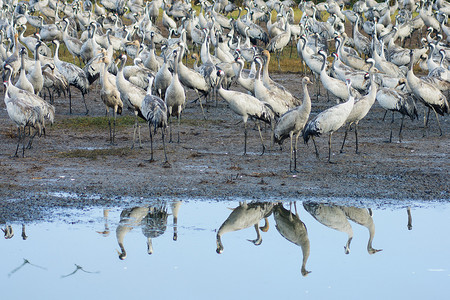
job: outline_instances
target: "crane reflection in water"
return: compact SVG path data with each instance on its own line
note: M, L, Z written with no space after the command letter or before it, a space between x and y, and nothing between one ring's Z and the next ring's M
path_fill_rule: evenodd
M125 236L132 230L137 227L140 227L143 235L147 238L147 248L148 254L153 254L153 247L152 240L164 234L167 228L167 223L169 214L167 208L167 202L163 201L157 203L154 205L130 208L126 208L121 212L119 224L116 229L116 236L120 251L118 250L119 259L124 260L127 256L124 244ZM173 240L177 241L177 221L179 208L182 202L180 201L174 201L171 205L172 210L174 227Z

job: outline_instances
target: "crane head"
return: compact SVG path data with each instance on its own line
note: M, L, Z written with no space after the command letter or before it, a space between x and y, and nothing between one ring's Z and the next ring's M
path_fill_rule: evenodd
M224 71L219 69L217 72L217 76L220 77L224 76L225 74L225 72Z
M303 76L302 83L303 84L312 84L312 82L309 77L305 76L304 78Z

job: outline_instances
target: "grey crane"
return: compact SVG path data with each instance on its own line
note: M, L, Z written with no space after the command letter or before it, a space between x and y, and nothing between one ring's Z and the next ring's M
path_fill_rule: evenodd
M394 113L399 111L402 116L402 119L399 132L399 143L402 139L402 134L403 124L405 116L409 116L413 120L418 117L418 114L415 101L413 96L409 93L403 92L402 90L393 88L381 88L376 95L376 99L380 106L386 110L385 114L386 116L387 111L392 111L392 115L391 128L389 142L392 142L392 127L394 120ZM403 78L399 80L399 86L403 86L406 85L406 79Z
M8 73L9 73L9 79L7 80L4 79L5 93L4 100L6 107L8 115L10 118L16 125L18 129L18 141L14 157L19 157L17 155L20 143L22 142L22 157L24 157L25 147L25 139L26 135L25 130L26 127L32 127L40 134L44 125L44 116L40 106L33 103L27 99L18 95L12 95L9 90L12 85L10 81L10 76L11 72L11 68Z
M357 128L359 123L367 114L373 105L376 99L377 89L377 85L375 82L373 74L367 74L367 77L370 77L370 89L368 94L362 97L356 99L353 107L346 121L347 125L345 132L343 142L340 151L342 154L345 143L346 138L351 125L355 123L355 153L358 153L358 132Z
M106 114L108 117L108 121L110 136L110 141L111 145L115 145L115 134L116 122L117 114L121 114L123 109L123 103L120 97L120 93L115 85L111 83L110 78L109 80L110 75L107 68L110 62L106 56L101 59L101 61L103 64L103 69L100 76L101 88L100 95L102 100L106 107ZM109 111L110 107L112 110L112 114L114 119L113 124L113 130L111 130L111 121L109 117Z
M22 48L19 52L21 61L20 72L19 77L16 83L15 82L15 86L23 90L29 91L30 93L34 93L34 89L33 86L29 80L27 79L25 69L25 56L27 52L26 48Z
M37 96L40 93L43 88L44 83L44 79L41 66L40 58L40 54L39 50L42 45L42 41L38 41L35 45L35 54L34 52L35 59L34 66L32 70L27 74L27 78L32 85L33 87L34 92Z
M350 79L347 79L346 82L349 92L349 97L347 101L336 105L323 111L319 114L312 120L308 122L303 131L303 137L306 144L311 136L315 147L316 156L319 157L318 149L315 143L314 136L319 136L322 134L329 133L328 145L329 147L328 162L331 163L331 140L332 134L344 125L354 105L354 98L350 92L351 84Z
M150 162L154 162L153 155L153 143L152 126L153 126L155 135L158 128L161 128L162 139L165 158L165 164L169 166L168 162L165 144L165 130L168 126L167 113L167 108L166 104L160 97L152 95L152 91L154 78L152 76L148 76L149 84L146 95L143 100L141 106L141 112L148 122L150 135L151 147L151 153Z
M126 107L134 112L135 117L135 121L133 135L133 143L132 147L133 149L136 138L136 131L138 131L139 145L141 148L140 127L138 120L138 116L145 120L146 120L141 111L142 102L146 94L146 91L139 87L126 80L123 73L124 66L127 60L127 56L123 53L120 57L120 61L119 70L116 77L116 85L120 95L122 101Z
M179 62L183 57L178 58L178 51L176 50L173 52L174 66L171 83L166 90L165 97L165 102L167 106L168 110L168 115L169 123L171 123L171 116L177 117L178 123L178 138L177 142L180 143L179 130L180 126L181 114L186 98L185 91L179 79L178 72L178 68ZM172 126L170 126L169 142L172 142Z
M296 165L297 167L297 151L298 139L308 120L311 109L311 101L308 90L307 85L312 83L308 76L302 79L303 99L303 103L299 106L290 110L281 116L276 125L274 131L274 141L280 144L288 137L290 138L290 171L297 172ZM295 147L293 147L293 137L295 134ZM292 161L294 161L294 167L292 170Z
M247 145L247 122L249 117L255 119L271 124L273 117L272 111L256 98L248 94L236 91L232 91L226 90L222 88L222 82L225 74L222 70L218 70L217 74L219 78L218 88L217 92L229 105L232 111L241 116L244 123L244 155L246 155ZM262 155L265 150L265 148L261 132L259 122L257 125L262 145Z
M53 43L56 45L54 59L55 65L58 70L67 80L69 84L68 92L69 94L69 110L72 114L72 101L71 97L70 86L73 86L80 90L82 96L86 111L86 116L89 111L85 100L85 96L88 92L89 86L89 82L85 73L82 69L73 64L63 61L59 60L59 55L58 53L60 44L58 40L54 40Z
M278 65L279 70L281 70L280 63L280 56L284 47L285 47L289 44L291 37L291 31L290 27L289 22L285 22L285 31L279 34L270 40L267 50L271 52L275 52L277 57Z
M440 135L443 135L439 120L438 114L442 115L450 113L450 109L448 101L441 91L436 87L415 76L413 69L413 52L411 49L410 54L410 58L409 69L407 73L407 82L413 94L428 108L428 113L431 109L435 114L440 132ZM426 122L426 117L424 120L424 134L425 136Z

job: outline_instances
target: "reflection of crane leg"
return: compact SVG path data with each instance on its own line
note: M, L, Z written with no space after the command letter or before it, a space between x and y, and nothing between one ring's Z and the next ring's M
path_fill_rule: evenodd
M412 220L411 211L410 207L407 207L408 221L408 222L407 226L408 230L412 230Z
M263 227L258 227L262 230L260 231L267 232L269 229L269 224L267 216L265 219L264 217L264 222L265 222Z
M247 240L249 241L253 243L253 244L257 246L261 244L262 243L262 239L260 234L258 224L255 224L254 226L257 236L258 237L254 240Z
M25 240L29 237L26 235L25 228L25 224L22 224L22 233L21 235L23 240Z

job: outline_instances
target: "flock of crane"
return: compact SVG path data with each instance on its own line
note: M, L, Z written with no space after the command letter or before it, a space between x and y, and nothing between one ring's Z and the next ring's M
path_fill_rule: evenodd
M256 120L264 153L265 148L259 122L270 124L272 131L272 144L290 138L290 171L296 171L297 143L301 134L306 144L311 137L318 154L314 137L329 133L329 163L331 158L331 137L341 126L346 126L343 148L348 129L353 123L358 153L358 124L368 113L376 100L387 111L398 112L403 116L399 136L400 142L404 116L418 117L416 101L420 101L429 110L424 116L424 129L431 111L435 113L441 136L442 132L438 115L448 114L450 110L446 95L450 86L449 52L450 28L446 26L450 5L446 0L397 0L378 3L374 0L359 0L347 9L343 0L330 0L320 3L300 1L301 18L298 24L294 19L294 2L290 0L245 0L242 8L226 0L199 0L200 12L196 11L190 1L155 0L145 3L141 0L101 0L100 5L89 0L59 1L55 0L29 1L0 0L2 4L0 23L0 58L5 88L5 102L8 114L18 127L18 140L15 157L21 144L23 157L25 149L25 138L29 136L28 148L35 135L45 134L46 123L53 123L55 117L54 96L68 95L71 114L72 104L71 86L81 91L87 115L89 111L85 98L98 78L101 87L100 92L108 117L111 144L115 144L116 117L125 107L135 113L133 144L141 142L138 116L148 122L151 141L151 160L153 160L153 132L161 129L165 160L168 164L164 134L167 127L172 142L172 118L176 117L180 127L180 118L186 102L186 88L195 91L203 115L202 99L224 99L232 111L241 117L244 124L244 155L247 150L247 120ZM310 69L318 87L317 101L321 87L338 99L337 104L310 118L311 99L307 88L313 82L305 75L302 80L303 99L299 99L269 76L270 53L276 53L279 69L282 49L297 42L298 63ZM73 57L73 62L61 60L59 54L62 42ZM405 43L415 32L421 37L420 43L413 43L417 48L405 48ZM196 61L193 68L186 66L182 59L190 52ZM418 77L413 73L416 63L428 76ZM27 27L35 27L37 33L24 36ZM352 38L346 35L345 23L353 28ZM239 16L235 19L228 14L239 9ZM240 91L232 89L233 84L241 85ZM42 98L44 94L49 96L50 104ZM34 53L34 59L28 58L28 52ZM133 59L133 65L127 65L127 59ZM275 10L276 22L270 17ZM243 69L247 61L249 69ZM332 65L327 59L333 57Z

